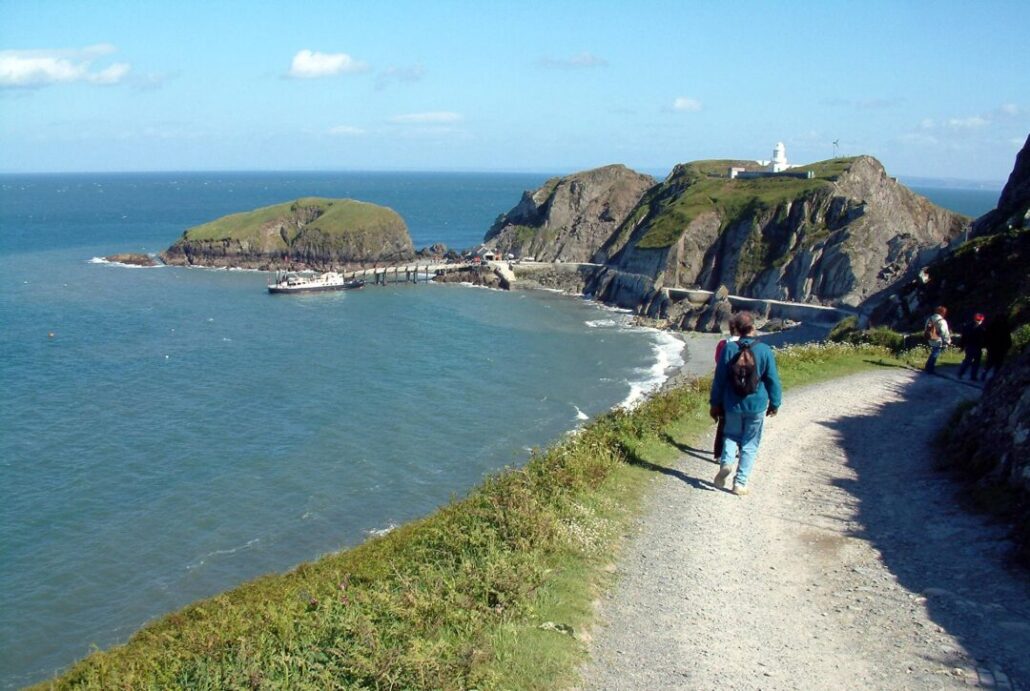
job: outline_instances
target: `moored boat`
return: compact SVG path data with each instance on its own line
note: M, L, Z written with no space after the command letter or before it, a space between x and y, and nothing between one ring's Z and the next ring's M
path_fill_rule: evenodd
M337 272L328 272L312 276L306 276L289 272L277 272L274 282L267 285L269 293L291 293L314 292L358 289L365 285L364 281L357 279L347 279L341 274Z

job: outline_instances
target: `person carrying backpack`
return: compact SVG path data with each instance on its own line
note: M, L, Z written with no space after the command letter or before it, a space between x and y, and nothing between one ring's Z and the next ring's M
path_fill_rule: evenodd
M943 306L938 306L935 311L925 323L924 328L924 336L927 340L930 348L930 354L924 366L924 371L929 374L934 374L936 362L943 349L951 343L951 336L946 319L947 309Z
M722 454L724 441L725 417L720 415L717 419L717 425L716 434L713 451L713 456L716 461L720 461ZM739 341L739 337L734 330L734 326L732 321L729 326L730 330L730 334L729 338L720 340L716 347L714 359L717 367L727 343Z
M740 451L740 459L734 479L733 493L739 496L748 495L748 480L756 459L765 417L776 415L782 401L782 389L772 349L768 345L756 341L752 314L746 310L733 315L730 328L741 337L737 342L727 342L717 366L710 393L710 415L715 419L725 417L724 441L719 470L713 482L717 487L724 488Z

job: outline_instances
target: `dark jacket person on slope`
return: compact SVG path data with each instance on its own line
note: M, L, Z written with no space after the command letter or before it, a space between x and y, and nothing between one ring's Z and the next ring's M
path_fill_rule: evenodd
M725 437L720 464L714 483L718 488L724 488L740 450L740 460L734 480L733 493L742 496L748 494L748 480L756 459L765 417L775 415L782 402L782 390L772 349L768 345L756 341L752 314L746 311L735 314L731 321L731 327L740 337L739 341L727 343L716 369L710 395L710 412L713 418L725 417Z

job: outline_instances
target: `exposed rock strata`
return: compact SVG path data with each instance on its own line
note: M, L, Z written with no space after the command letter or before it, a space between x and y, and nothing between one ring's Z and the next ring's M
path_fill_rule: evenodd
M353 200L315 198L311 197L225 217L187 230L179 240L160 256L167 264L270 269L310 269L321 270L389 264L413 259L415 254L404 220L392 209Z
M623 222L645 191L655 184L654 178L633 171L621 165L612 165L560 178L552 178L534 192L525 192L519 204L498 219L486 234L485 242L503 255L532 256L542 261L594 262L605 258L596 256L599 250Z
M759 298L856 306L871 298L937 255L966 226L967 218L938 207L891 179L876 159L861 157L812 166L815 177L810 180L771 178L752 180L720 180L712 172L722 167L714 163L678 165L667 181L647 194L620 232L630 238L609 264L618 273L610 278L602 295L624 305L636 293L643 302L658 287L693 286L714 290L725 284L733 294ZM621 239L615 237L610 246L616 247Z
M890 178L876 159L862 157L827 161L800 169L801 177L730 179L726 170L737 161L707 161L678 165L663 183L647 187L645 177L615 166L550 180L537 191L525 193L519 204L501 217L486 235L486 241L500 250L547 260L557 257L606 264L586 280L582 290L602 300L661 320L712 323L711 315L694 314L696 307L676 305L662 288L694 287L713 291L724 285L733 294L757 298L847 306L870 306L884 300L898 281L913 277L917 270L942 253L967 226L968 218L936 206ZM636 205L628 202L637 193Z

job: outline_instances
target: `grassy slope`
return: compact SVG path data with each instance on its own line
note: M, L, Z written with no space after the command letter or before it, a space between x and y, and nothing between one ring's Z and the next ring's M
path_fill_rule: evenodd
M828 186L849 168L853 159L834 159L794 169L790 172L805 172L811 170L815 177L808 179L783 177L748 179L731 179L727 177L728 168L739 163L734 161L702 161L684 165L649 199L645 199L651 219L648 223L649 228L637 244L639 249L658 249L668 247L677 242L691 221L704 212L713 211L718 212L724 223L736 218L746 211L769 209Z
M398 214L389 208L349 199L333 199L309 197L265 207L251 211L229 215L186 230L185 238L191 241L216 241L226 239L256 242L261 240L263 226L270 223L292 219L299 208L311 208L320 210L323 214L309 224L313 228L317 228L330 235L346 235L394 227L404 228L404 223Z
M592 602L612 578L607 567L652 478L677 460L676 443L696 445L711 425L707 415L707 383L702 380L655 397L631 413L613 412L592 422L580 433L536 454L524 468L511 469L488 480L466 498L364 545L298 567L292 573L264 577L164 617L140 631L125 645L91 655L42 688L493 688L548 689L573 683L586 649L578 632L592 623ZM779 351L778 362L784 385L789 387L846 374L888 359L884 349L835 344Z

